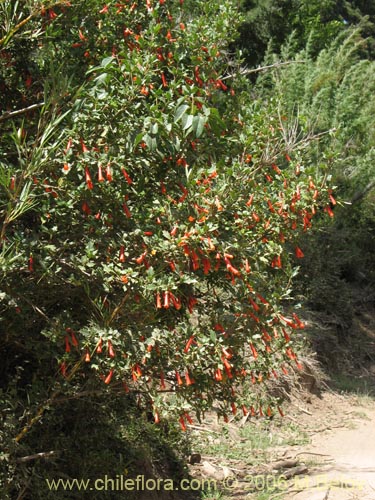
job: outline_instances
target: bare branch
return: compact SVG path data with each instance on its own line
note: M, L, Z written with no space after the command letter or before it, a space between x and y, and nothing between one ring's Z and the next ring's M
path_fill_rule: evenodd
M34 104L25 108L11 112L7 112L0 116L0 122L6 121L7 120L34 110L44 106L45 102L41 102L41 103Z
M279 62L269 65L257 68L250 69L246 69L242 68L239 72L231 74L221 78L221 80L225 80L230 78L234 78L239 75L243 76L245 75L252 74L268 70L269 69L276 68L287 65L294 64L303 64L307 61L302 60L300 61L289 61Z
M42 452L35 454L27 456L17 458L16 461L18 463L24 463L39 459L50 459L55 457L59 455L60 453L61 452L54 451L50 451L48 452Z
M350 204L354 204L366 196L365 195L375 187L375 180L371 180L367 185L362 191L358 192L355 194L354 195L350 202Z

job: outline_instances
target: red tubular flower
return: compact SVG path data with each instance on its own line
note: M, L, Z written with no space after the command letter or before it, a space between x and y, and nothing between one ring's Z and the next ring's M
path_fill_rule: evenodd
M87 363L91 361L91 359L90 354L88 349L86 349L85 353L85 357L84 359L86 363L87 361Z
M286 352L287 357L292 360L295 360L296 358L296 356L293 350L289 347L288 347L285 352Z
M98 167L98 180L99 182L103 182L104 180L104 178L102 170L102 166L100 164Z
M64 151L65 156L71 148L73 143L71 138L69 138L67 145Z
M169 294L170 296L170 300L171 300L174 307L178 310L180 310L182 306L181 304L181 300L180 299L176 297L170 292Z
M264 328L262 331L262 337L265 342L271 342L272 340L272 338Z
M250 273L251 271L250 265L249 264L248 259L245 259L245 265L244 263L245 271L246 273Z
M227 348L223 347L222 349L223 355L226 357L224 358L230 359L234 356L233 355Z
M131 218L131 213L126 203L124 201L123 205L123 209L125 213L128 218Z
M168 85L166 78L164 73L161 73L161 76L163 87L167 87Z
M281 258L278 254L278 256L275 256L271 263L271 267L276 268L281 268L282 266Z
M162 389L166 389L165 381L164 377L164 373L162 371L160 374L160 388Z
M195 251L193 250L191 250L190 255L191 255L192 263L193 270L198 270L200 266L199 265L199 258Z
M135 369L137 376L137 377L141 377L142 375L142 371L139 365L137 364L135 365Z
M302 250L297 246L295 249L295 254L297 258L303 258L304 256L304 254Z
M256 312L260 310L260 308L258 304L256 304L256 303L250 296L249 300L253 308Z
M250 346L254 359L257 359L258 357L258 353L256 349L252 343L250 343Z
M112 172L112 168L109 163L108 164L105 171L106 173L106 177L108 182L112 182L113 180Z
M122 172L124 177L129 185L131 185L133 181L124 168L122 168L121 171Z
M192 335L188 340L185 347L183 352L186 353L188 352L195 339L194 340L194 335Z
M189 414L186 412L185 411L184 416L190 425L194 424L193 423L193 421Z
M285 323L289 326L293 328L295 328L295 325L291 319L287 318L284 316L280 314L279 313L279 318Z
M86 146L83 140L82 139L81 137L80 141L82 149L82 151L83 153L88 152L89 152L89 150Z
M179 419L179 422L181 427L184 432L186 431L186 424L184 419L182 415Z
M297 325L300 329L304 329L305 325L299 318L297 315L297 314L294 313L292 314L294 319L295 319Z
M193 381L190 377L189 371L187 370L186 369L185 375L186 385L188 386L193 384Z
M218 367L215 372L214 377L216 381L222 381L223 379L221 370Z
M142 255L135 259L136 263L140 265L140 264L144 263L146 255L147 255L147 251L144 251Z
M337 203L331 192L330 191L329 196L330 202L333 206L337 204Z
M171 236L174 237L176 236L178 230L178 226L176 226L178 225L174 226L170 232Z
M110 383L113 376L114 371L115 370L111 369L104 381L104 383L108 385Z
M82 204L82 210L86 215L90 215L91 211L91 209L90 209L88 204L85 200Z
M197 299L193 297L189 297L188 302L188 309L191 314L193 311L194 306L198 303Z
M66 377L66 373L67 369L66 363L64 360L60 365L60 371L63 377Z
M70 343L69 342L69 338L67 334L65 337L65 352L68 353L71 351Z
M70 329L71 341L73 346L78 347L79 344L74 332L71 330Z
M334 217L334 213L330 206L328 205L324 208L325 209L323 210L327 212L329 216L333 218Z
M286 332L284 328L282 328L283 335L286 342L289 342L290 341L290 337L288 333Z
M102 348L103 342L102 338L100 338L96 348L96 352L99 354L102 353Z
M167 309L169 308L170 304L170 295L169 291L165 291L167 292L164 292L164 300L163 307Z
M227 270L232 274L236 276L240 276L241 275L240 271L233 266L227 257L224 257L224 260L226 264Z
M224 357L222 360L224 367L225 370L228 377L228 378L232 378L233 376L231 370L231 366L227 359Z
M160 419L159 414L156 410L154 413L154 420L155 424L159 424L160 423Z
M267 203L270 211L273 213L275 212L275 210L270 200L267 200Z
M126 258L125 257L124 250L124 246L122 245L121 244L119 256L119 261L121 262L125 262Z
M183 385L183 382L181 377L178 371L175 372L176 376L176 379L179 386Z
M89 189L93 189L93 184L90 173L88 167L85 167L85 178L88 190Z
M113 346L111 340L108 340L107 345L108 353L109 357L114 358L115 356L115 352L113 348Z
M209 273L211 266L209 259L205 258L202 259L204 274L207 275Z
M34 263L33 256L32 253L29 257L28 262L28 268L29 272L33 272L34 270Z
M254 194L251 194L250 198L249 199L246 203L246 207L247 205L248 207L252 205L254 196Z
M217 88L221 88L221 90L226 91L228 88L223 82L221 79L217 79L216 82L216 84Z
M284 375L288 375L289 372L288 372L287 368L283 365L282 364L281 368L284 374Z
M233 415L236 415L237 411L236 405L232 402L231 404L231 408Z
M160 292L157 292L156 297L156 307L157 309L161 309L162 307L161 297Z
M257 297L263 304L268 305L269 303L266 299L259 294L257 294Z

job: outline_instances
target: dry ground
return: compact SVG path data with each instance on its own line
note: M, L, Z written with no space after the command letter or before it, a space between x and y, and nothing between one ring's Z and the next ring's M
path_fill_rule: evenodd
M232 422L224 427L217 423L212 414L198 429L192 429L197 447L202 455L200 463L190 466L193 477L215 479L217 489L205 492L202 498L216 500L240 500L244 499L271 500L375 500L375 400L369 396L341 394L328 390L317 396L308 394L291 402L288 413L284 418L278 417L271 422Z

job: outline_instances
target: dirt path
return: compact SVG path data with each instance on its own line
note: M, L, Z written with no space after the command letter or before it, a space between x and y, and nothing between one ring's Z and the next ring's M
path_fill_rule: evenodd
M254 431L254 424L248 423L243 427L237 422L230 423L225 434L213 418L205 423L205 431L199 434L199 440L212 436L207 442L207 449L201 463L194 466L192 472L195 477L212 477L218 480L218 484L224 484L224 477L229 475L234 481L232 487L224 489L220 498L227 500L257 500L261 499L290 500L375 500L375 400L368 397L356 397L329 392L325 392L319 397L307 394L305 399L300 398L291 403L288 413L285 418L260 431L260 435L267 434L271 442L262 448L260 442L250 443L249 438ZM265 492L255 492L250 478L258 475L269 476L276 481L280 476L291 472L291 478L280 488ZM302 473L295 473L290 469L273 470L272 464L290 461L289 467L302 468ZM243 434L247 426L250 433ZM289 433L292 439L285 439Z
M350 428L340 429L336 428L315 434L311 437L311 444L306 447L305 451L326 455L327 460L332 462L319 467L300 479L296 477L293 486L296 490L287 495L285 499L302 500L375 500L375 403L367 403L366 406L358 406L353 413L354 417L350 419ZM297 493L300 485L307 487L304 491ZM345 406L341 403L339 411Z

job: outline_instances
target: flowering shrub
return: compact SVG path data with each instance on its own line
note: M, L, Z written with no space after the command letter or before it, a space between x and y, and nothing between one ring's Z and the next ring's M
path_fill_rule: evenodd
M259 384L288 370L288 364L299 365L293 338L304 325L295 312L283 312L299 262L305 251L298 246L298 236L309 229L318 206L333 216L329 203L335 201L325 185L326 172L311 165L299 146L290 140L288 118L279 114L276 103L251 102L251 91L244 80L229 73L228 43L235 34L237 12L230 1L193 2L194 14L183 1L142 1L101 4L96 1L40 9L45 35L40 35L39 53L51 54L51 67L38 68L45 76L45 106L36 114L13 120L17 127L6 129L8 151L1 164L2 246L4 320L10 333L10 343L21 338L36 351L41 364L33 369L42 378L47 370L58 391L96 376L98 385L135 394L140 405L150 409L157 423L171 413L183 427L216 403L223 418L240 407L253 415L273 415L279 405L258 388ZM241 394L241 385L248 378L256 387L253 394ZM57 59L65 60L58 73L53 71Z

